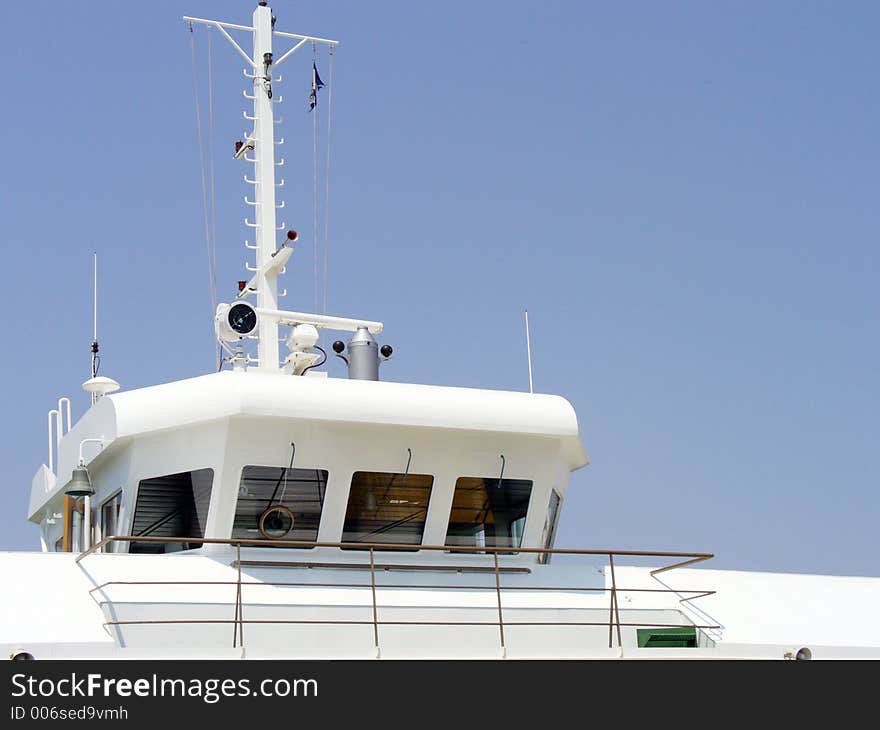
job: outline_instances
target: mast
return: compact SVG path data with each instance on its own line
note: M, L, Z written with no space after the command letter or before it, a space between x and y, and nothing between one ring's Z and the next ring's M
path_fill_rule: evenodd
M244 95L253 101L253 115L243 114L254 125L246 140L237 142L234 157L254 164L254 177L244 179L254 186L254 200L244 199L254 210L254 221L245 219L245 225L255 229L255 243L246 247L255 251L255 267L247 267L253 274L250 280L239 282L238 303L218 305L215 318L218 339L232 356L233 369L246 369L251 358L244 354L240 341L244 337L252 337L256 323L258 346L258 368L263 371L302 375L315 366L320 357L313 349L327 355L317 344L319 328L356 332L349 345L349 377L361 379L378 379L378 365L392 355L392 348L386 345L379 349L371 335L383 332L382 322L279 310L278 277L293 252L291 245L297 238L295 231L289 231L279 244L279 232L286 224L276 225L276 210L285 204L276 204L276 180L275 169L284 163L275 159L274 105L283 99L273 93L273 71L306 43L336 46L338 41L274 30L273 12L265 0L260 1L252 14L252 27L186 16L182 19L190 24L201 24L216 28L248 64L244 75L252 80L253 93ZM251 32L254 52L250 56L230 34L229 30ZM289 353L282 367L279 356L279 326L292 328L286 340ZM294 44L277 57L272 44L275 38L293 39ZM256 307L240 301L256 293ZM312 90L316 92L316 71L312 70ZM225 342L236 343L234 355ZM351 347L365 342L371 343L371 347Z
M255 169L256 281L257 305L259 309L278 310L278 288L277 279L280 268L267 267L276 251L275 143L272 93L273 45L272 10L262 1L255 9L253 15L253 106L254 112L253 155ZM260 369L278 370L279 362L278 323L276 319L259 314L258 355Z
M255 263L251 280L239 294L239 299L255 293L259 324L257 333L259 366L261 370L277 371L279 367L279 318L265 313L278 311L278 277L291 252L287 250L281 256L282 246L278 244L279 228L276 223L276 208L276 191L276 169L284 163L276 160L275 121L273 107L282 99L273 93L273 70L306 43L337 45L337 41L274 30L274 15L265 0L260 0L253 13L251 27L213 20L184 16L183 21L215 27L249 65L244 74L252 80L253 94L244 94L253 101L253 115L243 115L253 123L253 130L244 143L237 148L235 157L254 164L254 179L245 176L245 180L254 186L254 200L244 199L254 209L253 220L245 219L245 224L255 230L255 245L247 247L255 250ZM249 55L230 34L228 30L251 32L254 51ZM291 47L279 56L274 55L273 41L276 37L295 41Z

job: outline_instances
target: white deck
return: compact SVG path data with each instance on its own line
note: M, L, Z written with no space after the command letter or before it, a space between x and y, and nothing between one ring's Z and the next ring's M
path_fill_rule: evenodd
M383 570L377 575L378 652L374 640L369 571L313 568L243 568L243 615L246 621L355 621L359 624L244 623L244 648L233 646L236 576L234 549L211 554L143 555L91 555L77 565L73 554L0 553L0 570L11 586L21 586L0 607L0 644L4 651L27 650L39 658L83 657L378 658L687 658L732 657L782 659L785 653L808 645L816 658L880 658L880 632L871 619L880 613L880 579L681 569L651 577L648 568L616 568L621 623L719 624L720 629L705 631L704 647L683 649L637 649L634 628L622 627L623 648L608 648L609 626L515 626L516 622L608 622L609 592L574 592L571 587L607 587L608 570L570 565L533 566L532 574L502 576L504 651L501 646L494 575ZM283 551L261 548L241 551L243 559L278 560L351 560L337 551ZM626 588L716 589L717 593L686 604L670 593L629 592ZM106 625L105 621L222 620L218 623ZM486 622L484 626L389 625L390 621ZM190 581L200 585L110 585L90 593L95 586L118 580L140 583ZM558 585L556 592L509 591L515 585ZM414 563L415 555L385 554L381 561ZM389 584L434 584L437 588L382 588ZM272 586L264 582L304 582L307 586ZM485 586L480 590L454 588L464 584ZM327 587L344 583L362 587Z

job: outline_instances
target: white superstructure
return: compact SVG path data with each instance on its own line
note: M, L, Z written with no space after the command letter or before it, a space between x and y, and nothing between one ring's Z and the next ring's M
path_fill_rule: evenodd
M252 81L253 129L238 145L234 156L253 166L252 218L255 259L249 279L216 311L216 331L227 356L222 372L130 391L96 372L84 386L94 395L90 409L74 423L65 397L49 414L48 463L36 470L27 517L40 528L41 553L0 553L0 568L10 594L0 605L0 647L10 656L44 658L82 657L497 658L679 657L840 658L880 657L880 629L868 619L880 612L880 579L718 571L693 567L713 556L696 553L553 549L555 530L572 471L588 464L575 413L559 396L379 382L379 366L392 352L375 341L384 325L374 320L281 310L277 279L292 258L296 234L278 225L273 76L278 66L303 45L337 42L278 31L270 7L258 4L250 27L186 17L217 29L246 61L245 75ZM317 329L354 333L347 346L337 341L332 348L348 365L350 379L333 379L319 369L328 356L318 345ZM253 53L242 50L229 31L252 33Z

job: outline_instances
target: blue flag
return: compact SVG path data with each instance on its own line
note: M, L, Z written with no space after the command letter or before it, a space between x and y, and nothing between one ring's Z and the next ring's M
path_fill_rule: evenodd
M312 111L315 107L317 103L317 91L325 86L318 73L315 62L313 62L313 71L311 89L309 97L309 111Z

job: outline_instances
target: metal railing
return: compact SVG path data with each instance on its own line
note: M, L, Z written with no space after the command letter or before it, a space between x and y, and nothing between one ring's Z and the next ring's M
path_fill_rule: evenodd
M504 626L608 626L608 647L613 648L615 635L618 647L622 647L622 627L719 629L719 624L676 624L621 621L618 593L665 593L678 595L680 604L711 595L716 591L669 588L624 588L616 585L615 558L657 558L672 562L651 570L650 576L710 560L715 555L708 553L615 550L594 550L510 547L413 546L388 543L362 543L127 536L108 536L75 558L77 563L114 542L129 542L172 544L224 545L236 547L236 559L231 565L237 569L236 581L107 581L94 586L89 594L114 585L235 585L235 611L232 619L146 619L105 621L104 626L168 624L233 624L233 647L244 646L244 624L272 624L371 625L376 651L380 648L379 627L387 625L442 626L497 626L502 651L506 651ZM247 586L370 588L372 620L292 619L244 619L242 589ZM409 621L380 619L376 590L385 589L495 590L498 621ZM542 591L610 593L608 621L505 621L502 597L504 591ZM599 587L508 585L502 586L501 575L529 573L532 569L522 566L501 566L498 557L517 554L593 556L607 558L611 585ZM286 568L329 568L370 570L370 582L242 581L242 566ZM368 552L369 562L285 561L242 561L241 547L332 548ZM494 575L494 586L467 584L377 583L377 573L397 570L423 572L454 571L460 573L490 573ZM394 551L398 555L420 551L492 556L492 566L383 563L376 563L376 552Z

